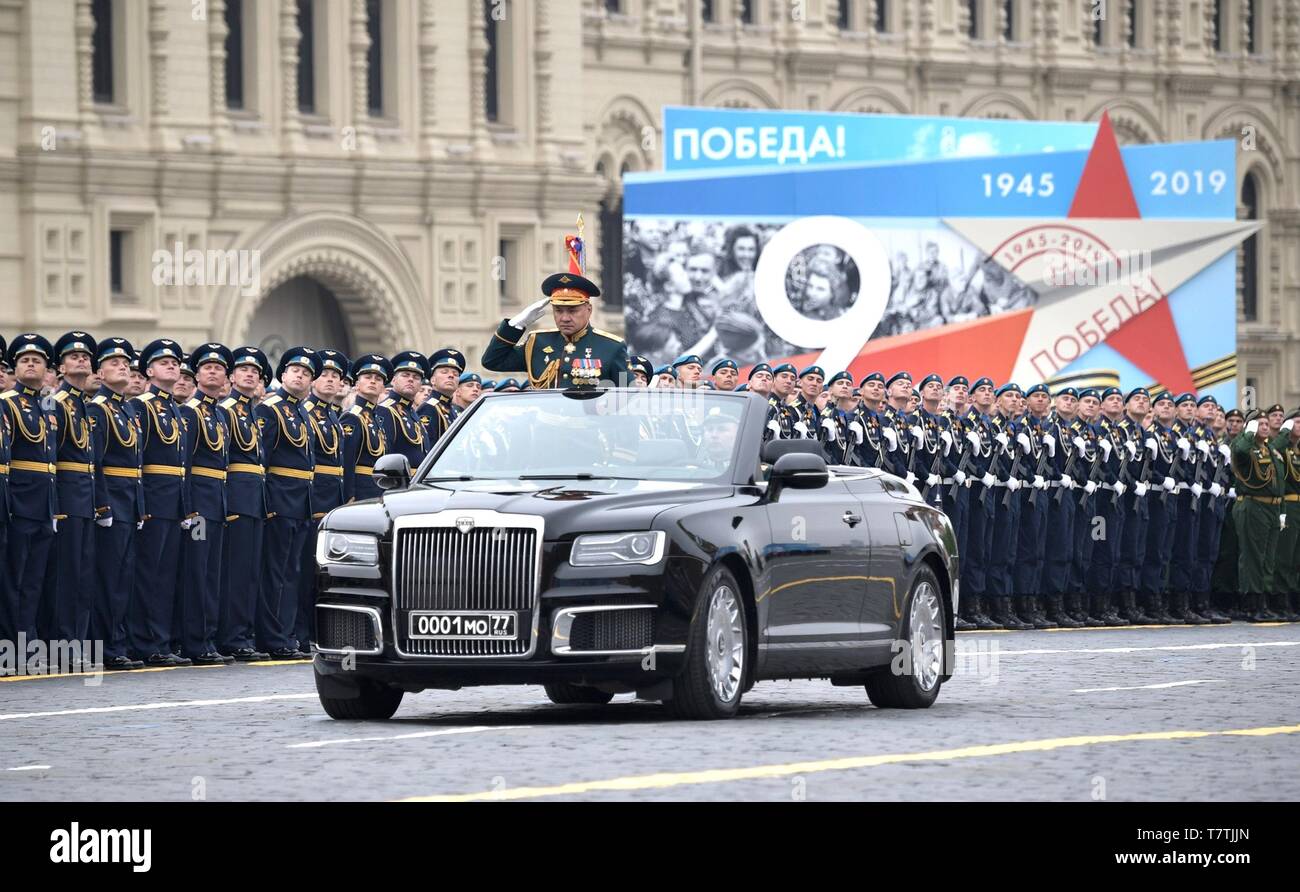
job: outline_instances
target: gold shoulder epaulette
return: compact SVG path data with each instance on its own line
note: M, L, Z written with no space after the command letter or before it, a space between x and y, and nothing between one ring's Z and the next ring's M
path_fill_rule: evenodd
M302 407L311 412L315 404L311 399L307 399L302 402Z
M359 418L362 414L363 410L361 406L357 404L355 404L348 409L348 414L357 415Z
M282 397L278 394L269 397L262 402L262 405L270 406L278 403L282 401Z
M57 402L62 402L66 400L69 395L67 391L56 391L53 395L53 399Z
M220 401L219 405L224 408L228 409L232 407L236 404L236 399L233 397L228 397Z
M18 390L12 389L0 393L0 399L9 399L13 397L18 395Z
M90 400L91 404L101 404L105 402L107 398L102 395L97 395Z
M147 402L155 398L155 394L149 391L146 391L132 398L142 402Z
M200 406L200 401L197 397L193 397L184 403L185 406L192 409L196 409Z
M624 338L616 334L604 330L592 328L594 333L618 342L622 343L624 342Z
M380 407L390 408L396 403L391 397L385 399L379 403Z

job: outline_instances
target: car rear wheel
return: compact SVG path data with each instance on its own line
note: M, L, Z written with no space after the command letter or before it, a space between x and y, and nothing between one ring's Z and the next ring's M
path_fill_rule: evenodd
M901 655L895 647L895 660L887 667L881 667L866 679L865 688L871 703L880 708L927 708L935 702L942 684L946 644L944 608L937 579L930 569L923 567L914 581L904 609L904 624L899 633L903 648ZM900 667L897 657L903 656Z
M564 705L573 704L594 704L601 705L609 703L615 695L592 687L562 682L544 684L545 693L552 703Z
M344 698L328 696L324 691L320 674L316 673L317 690L322 707L331 718L338 720L387 720L395 714L403 698L404 692L364 678L350 680L349 684L355 685L358 692L356 697ZM330 685L336 688L337 681Z
M684 669L673 682L673 697L668 703L676 717L694 719L730 718L736 714L743 694L749 663L749 646L745 608L740 589L732 573L720 566L710 574L702 587L689 633Z

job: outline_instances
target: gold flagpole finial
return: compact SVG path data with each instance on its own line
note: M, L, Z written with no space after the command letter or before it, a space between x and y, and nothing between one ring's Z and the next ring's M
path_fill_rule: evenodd
M581 212L579 212L577 219L577 232L579 239L583 238L584 230L584 220Z

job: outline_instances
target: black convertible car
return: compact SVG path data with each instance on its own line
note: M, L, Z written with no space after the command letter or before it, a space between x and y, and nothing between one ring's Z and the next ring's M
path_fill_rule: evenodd
M949 655L958 596L958 561L952 525L905 483L878 470L827 465L816 441L763 441L766 402L758 396L710 391L604 389L536 391L485 396L464 412L415 473L399 455L383 456L374 468L385 496L339 508L323 519L318 544L316 683L324 710L335 719L387 719L407 692L500 684L541 684L556 703L605 703L620 691L664 701L682 717L719 718L735 715L743 693L763 678L827 678L836 685L864 685L871 702L882 707L929 707L949 674Z

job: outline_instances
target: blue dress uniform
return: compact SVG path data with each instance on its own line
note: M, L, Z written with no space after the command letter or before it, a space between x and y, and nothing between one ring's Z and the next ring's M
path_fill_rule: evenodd
M1071 595L1071 577L1076 546L1075 527L1082 488L1071 488L1071 484L1081 486L1080 479L1084 474L1085 450L1078 446L1080 423L1078 419L1065 419L1053 410L1042 426L1042 440L1048 460L1046 477L1051 484L1045 496L1038 496L1047 511L1041 533L1046 546L1040 589L1046 601L1046 615L1049 620L1063 627L1076 628L1082 625L1066 608L1066 598ZM1077 398L1078 392L1072 386L1060 389L1055 396L1071 395Z
M218 652L242 662L256 662L268 659L268 655L256 649L255 623L260 596L264 531L267 517L265 450L256 415L256 404L250 395L234 390L218 404L225 413L225 426L229 437L226 488L226 526L223 556L224 568L216 642ZM245 346L232 350L232 370L244 365L256 368L264 384L269 384L273 372L263 352L255 347Z
M833 399L821 411L817 429L818 439L822 442L824 453L829 463L844 465L856 465L858 461L857 447L864 438L864 429L860 420L860 406L856 405L850 410L842 410ZM848 371L839 371L826 382L826 389L841 380L853 381ZM725 361L719 361L715 369Z
M301 413L311 433L315 465L312 489L312 517L299 559L300 566L298 611L294 632L300 652L309 653L311 642L315 640L315 552L319 522L327 514L344 503L344 440L338 412L334 406L314 394L301 403ZM324 349L316 352L321 372L333 370L346 379L350 370L350 360L337 350Z
M128 617L128 642L133 656L153 666L189 665L189 659L173 657L171 649L182 523L189 514L186 489L185 429L172 395L152 383L148 390L131 400L140 423L143 447L142 472L145 512L136 543L137 572ZM147 372L152 363L165 358L184 360L180 345L169 339L158 339L146 346L140 353L141 368Z
M630 378L627 345L616 335L586 326L570 339L552 327L526 333L503 319L483 353L482 364L486 369L503 372L522 371L528 373L530 385L541 388L584 386L593 386L604 380L616 386L626 386ZM599 287L583 276L573 273L556 273L542 283L542 293L551 299L551 305L571 306L583 304L600 295Z
M1103 484L1096 497L1096 516L1100 519L1105 536L1093 542L1091 558L1086 584L1091 600L1090 614L1110 625L1120 625L1124 622L1117 612L1118 593L1122 592L1119 570L1126 514L1124 492L1128 485L1124 480L1128 454L1125 444L1129 437L1122 425L1125 419L1114 420L1103 414L1097 423L1100 471ZM1118 388L1108 387L1099 395L1103 402L1112 395L1122 395Z
M967 428L963 416L949 407L941 412L949 435L948 450L944 460L944 481L942 496L942 508L952 522L963 566L967 556L967 536L970 486L969 465L967 458L971 445L966 436ZM950 379L947 384L947 390L959 385L969 389L969 379L959 375ZM962 615L960 627L967 626L966 618ZM964 614L968 611L960 610Z
M1140 584L1140 573L1146 557L1148 516L1148 500L1147 491L1150 484L1150 464L1152 457L1147 441L1154 447L1154 440L1129 416L1117 423L1124 442L1123 466L1120 480L1128 487L1123 497L1122 539L1120 543L1120 556L1114 585L1121 598L1121 616L1133 624L1149 624L1156 621L1147 615L1137 601L1137 594ZM1126 393L1125 406L1137 395L1149 395L1145 388L1136 388Z
M379 403L378 417L383 429L388 452L405 455L413 470L421 463L431 447L426 429L415 410L410 399L390 390ZM393 376L402 371L413 371L418 373L422 379L428 377L427 359L415 351L404 351L392 357L392 370Z
M963 423L970 452L967 461L970 480L967 517L966 550L962 553L962 603L968 610L967 621L982 629L998 628L998 624L985 612L992 607L989 600L990 550L998 491L996 487L999 451L991 418L972 404L964 415ZM969 388L973 399L982 387L994 388L994 382L988 377L980 377Z
M1048 619L1040 607L1045 572L1047 540L1044 535L1048 517L1047 479L1049 475L1050 451L1041 437L1048 420L1026 412L1019 421L1018 445L1022 445L1021 468L1025 485L1014 495L1019 503L1019 519L1013 568L1013 586L1015 594L1017 615L1027 624L1039 629L1055 627L1056 623ZM1048 392L1046 385L1040 383L1029 388L1027 396L1040 392ZM1023 449L1020 433L1029 440L1028 452ZM1058 548L1068 547L1068 540Z
M797 390L790 405L797 419L795 423L797 433L804 438L819 439L819 411L814 401L808 400L801 390ZM821 366L811 365L800 371L798 379L801 383L803 378L810 375L815 375L825 380L825 374ZM691 359L697 358L692 355Z
M94 520L109 509L101 479L96 475L94 449L83 391L65 379L52 395L59 426L56 480L59 524L53 549L53 560L46 582L50 599L48 627L43 636L53 641L82 641L88 638L94 590ZM75 331L64 334L54 345L56 366L69 354L80 353L88 356L94 370L97 344L86 332Z
M1081 417L1075 419L1069 427L1071 443L1078 452L1074 476L1077 487L1074 491L1073 548L1074 555L1066 588L1065 612L1075 620L1085 625L1121 624L1117 615L1112 620L1091 611L1088 580L1095 547L1092 518L1100 515L1102 501L1110 501L1110 494L1102 488L1104 467L1102 463L1105 453L1101 445L1101 433L1096 424L1085 421ZM1087 389L1080 392L1080 399L1090 396L1100 399L1097 390ZM1087 492L1088 484L1092 484L1092 493Z
M92 638L103 642L105 668L111 670L141 668L143 663L129 658L126 624L136 569L135 540L138 526L144 515L142 472L143 438L139 421L129 410L128 400L104 384L86 406L95 448L96 476L101 479L109 510L98 519L95 534L95 597L91 628ZM97 360L99 365L112 358L135 359L135 351L130 343L121 338L110 338L99 342Z
M226 412L220 407L218 397L199 391L179 409L187 432L186 455L190 513L195 519L190 529L183 532L182 543L184 573L182 579L181 608L176 639L184 656L201 665L214 665L233 662L233 658L218 653L216 642L221 603L224 542L228 510L226 494L229 459L229 437ZM197 373L205 364L216 363L229 372L232 358L228 348L218 343L207 343L192 352L188 365Z
M258 646L275 658L298 659L304 657L294 636L297 621L299 584L302 550L312 524L312 493L315 460L310 428L301 411L301 401L282 388L257 406L257 422L265 443L266 482L268 517L263 546L261 587L256 622ZM295 364L308 369L314 379L319 373L319 359L310 348L298 347L285 351L276 375L282 379L287 366Z
M773 393L768 399L768 407L765 424L764 441L772 439L793 439L801 436L795 429L794 425L799 421L799 417L791 405ZM784 362L773 369L773 377L784 372L795 373L794 365ZM673 373L676 378L675 368Z
M1147 431L1148 439L1155 439L1157 449L1150 466L1152 489L1146 500L1148 512L1146 548L1139 578L1138 590L1144 597L1148 614L1158 622L1172 622L1176 619L1168 612L1166 591L1167 577L1172 551L1177 502L1175 493L1177 469L1175 457L1178 453L1177 437L1173 430L1157 421ZM1153 398L1153 405L1164 400L1173 401L1173 395L1163 390Z
M1024 447L1020 439L1022 433L1021 426L1013 419L997 414L992 419L995 441L1000 461L998 479L993 496L994 512L985 595L993 599L993 618L1009 629L1028 629L1033 627L1020 620L1014 609L1015 583L1013 564L1017 553L1021 503L1017 495L1025 477L1023 466ZM998 397L1010 391L1022 392L1017 384L1009 383L998 389Z
M13 425L3 399L0 397L0 555L7 557L8 532L10 523L11 509L9 490L9 479ZM0 571L0 629L5 628L4 609L6 581L12 574L7 564ZM7 344L4 338L0 335L0 366L8 369Z
M457 411L451 400L451 395L435 391L416 413L425 429L427 449L431 449L451 425L455 419ZM428 359L428 374L431 378L439 367L448 367L455 369L458 377L465 371L465 360L463 354L451 348L442 348L431 354Z
M9 526L5 569L0 578L3 594L0 616L0 638L17 643L21 634L29 641L37 640L37 614L54 537L57 508L56 474L58 419L53 409L43 409L39 391L18 381L13 389L0 394L0 407L7 415L12 431L9 467L9 493L12 518ZM49 367L53 360L52 346L43 336L28 333L16 336L8 348L9 365L17 371L19 358L29 354L40 355ZM19 652L19 662L25 661L27 652Z
M387 444L383 427L379 420L378 403L373 403L358 395L353 406L339 419L343 435L344 501L348 502L380 497L383 491L373 481L373 467L376 460L385 453ZM387 359L377 354L369 354L356 360L351 368L351 379L356 382L362 374L379 374L387 384L391 377L391 366Z
M1176 443L1180 448L1176 488L1176 504L1168 582L1170 613L1177 619L1195 625L1207 624L1209 620L1196 612L1191 602L1199 567L1196 554L1201 516L1204 470L1209 461L1209 447L1206 430L1193 418L1189 423L1177 420L1171 425L1176 437L1187 445L1186 455L1182 451L1182 443ZM1196 403L1195 395L1183 392L1175 401L1176 407Z

